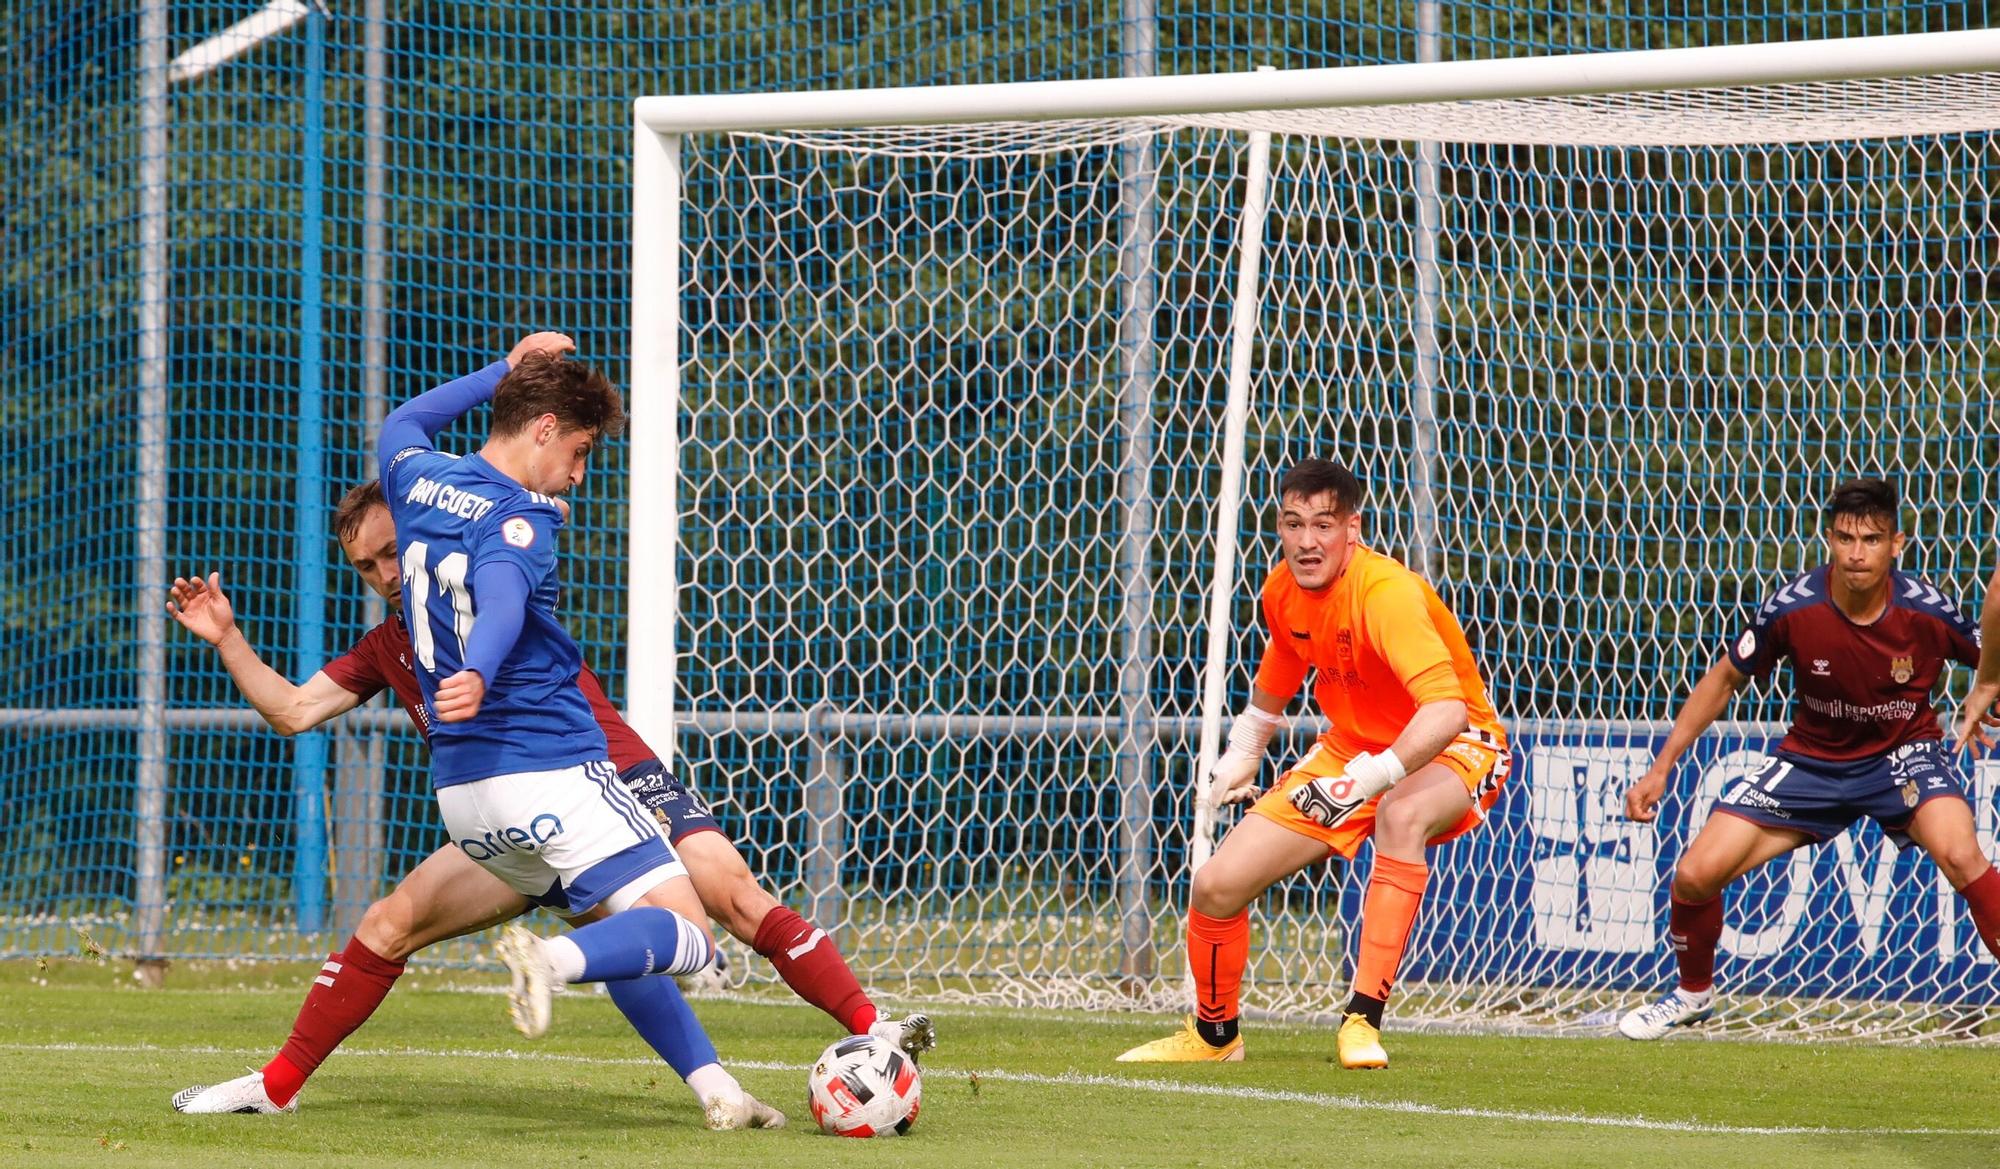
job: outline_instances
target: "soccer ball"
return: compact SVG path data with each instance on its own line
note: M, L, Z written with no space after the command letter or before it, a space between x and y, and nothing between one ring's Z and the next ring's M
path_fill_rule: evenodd
M915 1123L920 1106L921 1082L916 1062L893 1043L870 1034L847 1037L829 1046L815 1062L808 1079L808 1106L816 1122L824 1133L849 1137L893 1136L906 1134Z

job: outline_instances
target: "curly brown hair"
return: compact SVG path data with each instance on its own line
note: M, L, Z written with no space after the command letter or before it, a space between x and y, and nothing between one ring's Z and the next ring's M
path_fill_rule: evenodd
M553 415L563 430L587 430L603 438L621 432L626 418L621 396L606 376L585 364L542 352L527 354L499 383L493 399L492 432L496 435L512 435L524 429L544 415Z

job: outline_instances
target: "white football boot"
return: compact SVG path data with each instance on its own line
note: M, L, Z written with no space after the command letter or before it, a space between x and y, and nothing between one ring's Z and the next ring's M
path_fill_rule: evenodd
M1627 1012L1619 1021L1618 1030L1625 1037L1635 1040L1658 1040L1676 1028L1689 1026L1707 1019L1714 1013L1715 993L1713 987L1696 993L1677 987L1653 1004Z
M246 1075L216 1085L190 1087L172 1096L172 1106L178 1112L192 1114L282 1114L296 1111L298 1102L297 1095L282 1108L271 1101L264 1088L262 1071L254 1071Z
M786 1117L781 1111L763 1103L746 1091L740 1093L740 1098L733 1101L723 1096L716 1096L704 1102L704 1116L706 1128L713 1131L730 1131L748 1129L780 1129L786 1126Z
M935 1025L927 1013L917 1012L897 1020L882 1019L870 1026L867 1033L895 1044L913 1060L936 1045Z
M542 939L517 925L507 925L495 947L495 954L509 970L511 979L508 1001L510 1019L524 1036L535 1039L548 1032L551 1020L551 1003L557 979L553 966L544 953Z

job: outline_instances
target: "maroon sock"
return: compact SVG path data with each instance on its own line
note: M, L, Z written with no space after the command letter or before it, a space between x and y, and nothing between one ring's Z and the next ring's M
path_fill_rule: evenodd
M2000 868L1989 867L1984 873L1959 891L1969 906L1978 934L1990 952L2000 958Z
M852 1034L863 1034L880 1016L830 936L785 906L772 908L759 925L752 947L771 962L783 980L799 997L829 1014Z
M1680 971L1680 988L1693 992L1707 991L1712 986L1716 950L1723 923L1720 895L1703 902L1691 903L1670 895L1671 904L1669 930L1669 939L1675 951Z
M377 955L353 936L342 952L331 954L312 984L289 1037L279 1053L263 1069L265 1091L273 1103L282 1106L290 1102L320 1063L376 1010L406 966L402 961L390 962Z

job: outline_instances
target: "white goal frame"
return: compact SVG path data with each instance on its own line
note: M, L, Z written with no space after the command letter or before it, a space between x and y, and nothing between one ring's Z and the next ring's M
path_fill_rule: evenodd
M679 416L681 411L682 142L688 134L809 130L1314 110L1614 94L1634 94L2000 72L2000 29L1790 43L1210 75L714 96L644 96L634 102L633 184L627 705L632 722L671 759L678 729L733 725L734 714L683 712L676 705ZM1197 772L1203 793L1223 734L1231 632L1226 622L1241 583L1235 570L1256 291L1257 233L1246 228L1239 238L1237 302L1221 480L1214 513L1215 569L1210 588ZM979 715L900 715L911 735L964 726ZM763 720L789 719L793 731L840 733L822 712L755 715ZM1200 798L1190 849L1197 867L1211 848L1212 819ZM852 713L852 726L882 732L882 720ZM1260 179L1248 175L1246 206L1261 196ZM1249 151L1251 171L1269 151Z
M679 407L681 137L694 132L803 129L1302 109L1694 89L2000 71L2000 29L1751 45L1206 75L728 95L642 96L634 102L631 383L628 617L628 707L638 729L673 749L676 605L677 436L673 422ZM1217 581L1224 605L1233 582Z

